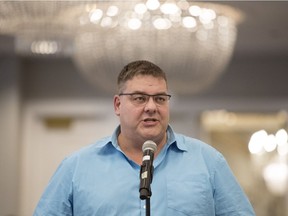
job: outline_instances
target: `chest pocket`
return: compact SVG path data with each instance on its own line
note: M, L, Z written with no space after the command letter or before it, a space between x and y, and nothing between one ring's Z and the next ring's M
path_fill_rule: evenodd
M215 210L213 198L213 193L210 182L205 175L195 175L190 178L183 181L179 181L175 180L171 181L167 181L167 202L169 215L182 216L208 216L215 215Z

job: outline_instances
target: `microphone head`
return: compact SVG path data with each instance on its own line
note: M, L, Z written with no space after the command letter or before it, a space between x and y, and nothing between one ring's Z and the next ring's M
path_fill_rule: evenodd
M145 141L142 147L142 150L143 152L147 150L150 150L154 152L157 150L157 145L154 141L148 140L146 141Z

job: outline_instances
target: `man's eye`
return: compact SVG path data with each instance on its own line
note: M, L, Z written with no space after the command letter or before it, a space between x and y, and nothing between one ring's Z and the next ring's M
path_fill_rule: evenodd
M160 102L165 102L166 100L167 99L163 96L155 96L154 100L155 98L155 101Z
M142 102L140 101L145 101L145 97L141 95L134 95L133 99L136 101Z

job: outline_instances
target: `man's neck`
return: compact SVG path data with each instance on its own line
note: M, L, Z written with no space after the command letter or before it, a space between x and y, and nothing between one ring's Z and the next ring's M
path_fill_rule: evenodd
M140 165L142 164L142 156L143 158L142 146L144 142L145 141L141 142L133 141L130 139L126 139L121 132L118 136L118 144L121 149L125 154L126 156L137 164ZM155 153L154 157L156 158L159 153L164 146L166 142L166 135L165 138L159 143L157 143L157 150Z

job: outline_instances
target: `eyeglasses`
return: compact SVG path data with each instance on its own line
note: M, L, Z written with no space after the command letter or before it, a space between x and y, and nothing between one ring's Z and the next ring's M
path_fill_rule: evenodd
M153 99L153 101L157 104L155 105L163 106L161 105L166 105L171 97L171 95L167 94L158 94L152 95L141 93L120 93L119 96L130 96L130 99L133 104L137 106L142 106L146 105L150 98L151 96Z

